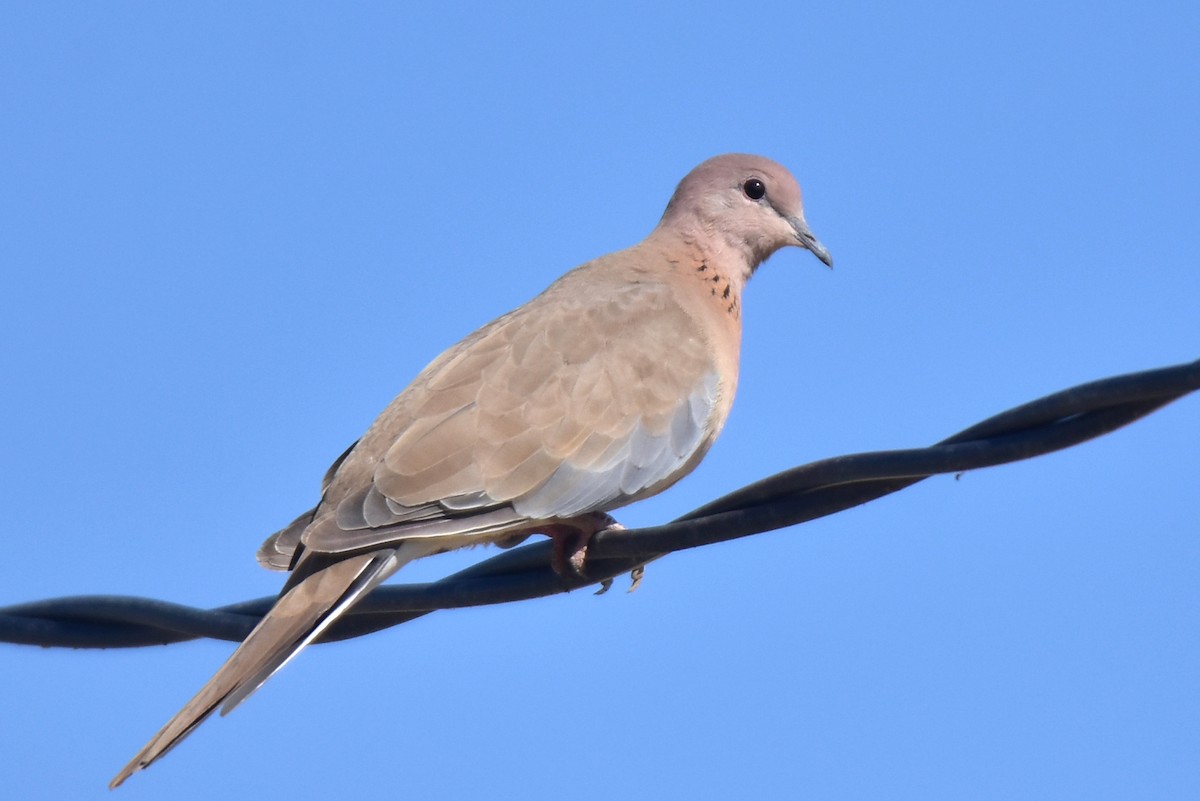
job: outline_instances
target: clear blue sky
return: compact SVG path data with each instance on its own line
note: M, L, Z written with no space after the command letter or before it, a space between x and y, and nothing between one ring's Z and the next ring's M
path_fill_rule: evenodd
M0 481L4 491L0 604L69 594L128 593L210 606L273 593L281 582L252 558L261 539L314 502L323 470L430 358L474 328L527 299L572 265L639 240L654 224L677 180L703 158L731 150L761 153L789 165L804 186L810 223L837 260L831 273L801 251L779 253L748 287L741 392L724 435L699 471L668 493L623 512L626 525L656 524L773 471L838 453L925 445L1008 406L1087 380L1200 357L1200 7L1195 3L787 3L598 6L437 4L420 11L397 4L6 4L0 11ZM311 798L1197 799L1200 790L1200 398L1192 397L1105 439L1035 461L929 482L866 507L795 529L676 555L651 565L642 589L440 614L355 642L310 649L233 716L209 722L178 750L119 790L122 799ZM4 696L0 741L6 796L20 799L106 798L105 783L231 651L223 642L86 653L0 646ZM397 578L430 578L485 553L433 558Z

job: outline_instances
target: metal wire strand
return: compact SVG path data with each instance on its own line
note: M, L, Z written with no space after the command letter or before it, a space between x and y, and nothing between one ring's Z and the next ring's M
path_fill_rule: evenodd
M857 506L937 474L966 471L1026 459L1079 444L1132 422L1200 388L1200 360L1176 366L1122 375L1073 387L998 414L928 448L860 453L822 460L778 473L711 502L667 524L648 528L599 532L589 544L585 577L567 580L552 571L550 542L540 541L515 548L435 582L381 586L330 629L323 641L353 638L406 622L436 610L503 603L552 595L611 579L669 553L791 526ZM92 648L137 647L206 638L241 641L276 600L270 596L208 610L132 596L75 596L0 607L0 642L51 647Z

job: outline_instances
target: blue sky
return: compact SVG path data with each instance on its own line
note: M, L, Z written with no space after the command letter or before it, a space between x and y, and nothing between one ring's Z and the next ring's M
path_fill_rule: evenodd
M323 470L430 358L474 328L529 298L572 265L639 240L655 223L676 182L700 160L725 151L758 152L788 165L803 184L810 225L836 257L832 273L798 250L775 256L748 287L740 394L725 434L698 471L671 491L620 513L627 526L659 523L775 470L845 452L926 445L995 412L1074 383L1200 357L1200 279L1194 243L1200 211L1200 10L1195 3L844 3L598 5L594 6L433 4L6 4L0 11L0 485L5 488L0 604L71 594L121 592L210 606L276 592L281 581L252 558L261 539L314 502ZM1035 461L930 481L859 509L794 529L671 556L652 565L638 593L576 594L503 607L443 613L355 642L309 649L232 717L214 721L119 791L125 799L394 797L497 798L1196 798L1200 793L1200 398L1189 398L1104 439ZM205 642L130 651L81 652L0 646L6 694L0 746L11 798L102 798L106 781L224 660L230 644ZM397 579L437 577L484 553L427 559Z

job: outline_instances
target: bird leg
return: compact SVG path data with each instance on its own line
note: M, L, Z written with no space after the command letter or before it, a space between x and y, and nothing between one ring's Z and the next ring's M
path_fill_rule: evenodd
M593 512L567 522L557 523L545 527L542 533L550 537L553 543L553 550L551 564L556 574L565 579L575 578L586 580L585 564L587 547L594 535L601 530L624 528L610 516L602 512ZM603 586L601 592L606 589L611 580Z
M516 534L510 535L498 540L493 544L502 549L510 549L515 547L525 541L532 533L521 532Z

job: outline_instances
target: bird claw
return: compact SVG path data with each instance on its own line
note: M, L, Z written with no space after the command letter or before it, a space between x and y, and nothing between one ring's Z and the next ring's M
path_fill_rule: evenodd
M630 572L631 584L626 593L631 593L637 590L643 579L645 572L645 565L639 565Z
M631 581L630 587L628 588L627 593L631 593L637 590L643 579L645 572L645 565L640 565L632 570L629 574ZM607 593L611 588L615 579L609 578L600 581L600 587L594 594L598 596Z

